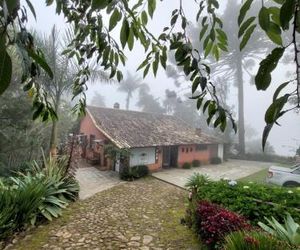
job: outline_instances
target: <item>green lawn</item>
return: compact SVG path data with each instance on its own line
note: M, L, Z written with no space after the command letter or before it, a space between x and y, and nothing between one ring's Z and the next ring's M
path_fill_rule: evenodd
M267 168L246 177L239 179L239 181L243 181L248 182L250 181L263 184L266 184L266 179L268 171L268 168ZM276 163L273 165L277 165L283 167L290 167L293 165L283 164L276 164Z
M264 169L260 171L246 177L245 177L238 180L247 182L251 181L253 182L265 184L266 182L265 180L267 176L268 170L269 169Z

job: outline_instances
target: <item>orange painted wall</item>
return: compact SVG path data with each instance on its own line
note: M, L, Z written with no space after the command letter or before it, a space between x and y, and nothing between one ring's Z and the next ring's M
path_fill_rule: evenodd
M95 135L96 139L108 139L105 135L98 130L94 124L88 113L81 121L80 126L80 133L82 133L88 136L88 141L91 134ZM158 159L156 163L148 165L149 171L154 172L160 170L162 167L162 151L161 147L159 147L158 154ZM103 159L104 151L103 153L100 149L101 157L101 164L103 167L104 163L104 157ZM93 152L87 152L87 154L91 153Z
M92 134L96 136L96 139L107 139L95 126L89 114L88 114L81 120L80 127L80 133L82 133L88 136L88 140L90 135Z
M82 133L85 135L87 135L88 140L88 144L89 142L90 135L95 135L95 139L100 140L107 140L107 137L97 129L92 120L89 114L88 114L81 120L80 127L80 133ZM104 166L104 149L105 148L101 147L96 151L101 154L101 161L100 165L103 166ZM91 157L92 156L93 152L92 150L87 150L87 157ZM110 167L112 166L110 165L112 164L108 163Z
M193 160L198 160L202 163L200 164L209 164L211 158L214 153L212 150L213 149L215 145L208 145L206 150L197 151L196 149L196 145L186 145L182 146L179 146L178 149L178 166L181 167L185 162L192 163ZM188 152L186 152L186 149L188 149Z
M180 167L186 162L192 163L193 160L199 160L203 164L209 164L211 158L217 156L218 149L218 145L208 145L207 150L200 151L196 151L196 145L186 145L178 147L178 166ZM95 135L97 139L104 139L108 140L108 138L97 129L93 123L88 113L82 120L80 126L80 132L88 136L88 140L91 134ZM156 163L148 165L150 171L153 172L160 170L162 167L162 163L163 159L162 152L163 151L161 147L159 147L158 154L158 159ZM104 152L101 152L102 157L101 158L101 165L104 166L104 157L103 159ZM188 152L185 151L188 147ZM184 152L181 150L184 149Z

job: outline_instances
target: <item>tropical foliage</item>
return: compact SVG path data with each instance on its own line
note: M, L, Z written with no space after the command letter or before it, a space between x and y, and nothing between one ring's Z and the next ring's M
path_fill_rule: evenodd
M86 83L91 77L89 62L96 59L104 69L110 72L110 78L116 77L120 82L123 77L122 73L119 69L119 63L125 64L125 55L123 50L127 46L129 50L133 49L137 41L144 47L146 57L138 68L146 76L151 69L156 76L160 64L165 69L168 56L167 50L172 50L177 64L183 67L183 73L191 80L193 93L199 90L201 94L193 96L197 101L197 108L208 112L207 123L219 128L224 131L229 120L236 131L236 126L230 112L221 105L215 86L211 78L211 69L205 62L205 58L211 55L218 61L222 52L227 52L229 48L227 35L224 31L222 19L218 14L219 2L208 0L195 1L195 8L199 8L195 18L197 22L201 19L201 29L199 33L199 39L203 49L203 53L199 52L198 48L194 48L186 31L191 22L185 14L184 2L179 0L179 6L173 10L170 20L170 24L163 29L162 33L157 36L151 33L148 23L154 16L157 5L157 0L141 0L131 4L126 1L99 0L85 1L78 1L46 0L47 5L56 5L56 12L65 16L69 23L73 25L75 36L64 53L70 58L75 58L80 66L73 83L73 95L79 97L78 104L73 108L79 112L84 112ZM268 109L265 116L266 126L263 135L263 147L271 129L281 116L287 112L299 108L300 97L298 89L300 84L298 50L297 37L299 33L300 8L298 0L273 0L270 5L266 6L263 1L258 13L248 16L253 0L247 0L242 4L238 18L240 45L240 50L244 50L255 29L259 27L265 33L269 40L277 46L261 63L255 78L255 83L258 90L266 90L271 84L272 79L271 74L276 68L281 57L290 50L294 53L295 77L289 79L278 87L274 94L273 102ZM46 62L42 51L36 47L33 37L26 29L27 12L23 10L19 0L10 1L0 0L1 9L0 64L0 95L4 92L10 84L13 71L9 47L16 46L20 55L20 59L23 63L23 73L22 82L26 89L31 94L36 117L40 116L55 119L56 115L45 90L36 80L42 68L53 79L53 71ZM115 39L112 32L118 25L120 29L119 39ZM26 0L27 6L35 16L34 7L29 0ZM291 31L288 41L283 41L283 32ZM103 15L105 11L109 18L108 24L103 23ZM287 104L290 99L296 100L293 106L288 109ZM287 86L291 87L292 91L279 95ZM13 29L16 22L20 29Z
M266 186L261 184L251 183L246 183L226 180L216 181L211 181L206 177L198 174L190 177L186 185L191 192L192 200L189 204L192 215L195 210L195 202L202 200L206 200L223 206L232 211L239 213L245 217L254 225L261 221L266 217L274 217L280 221L284 221L284 216L285 212L289 212L296 221L300 221L299 210L300 190L298 189L289 190L285 188L273 186Z
M261 231L237 231L239 232L234 232L226 236L224 242L223 249L226 250L280 250L284 249L288 250L293 249L288 245L284 242L280 241L268 234L260 232Z
M44 160L43 166L35 163L31 170L29 170L26 174L20 173L15 177L11 177L1 180L0 189L0 196L1 200L0 207L0 239L3 239L7 237L17 230L21 230L30 225L34 225L44 220L51 220L61 215L64 208L71 202L77 199L79 190L78 184L74 177L68 173L67 157L57 160L51 158L48 160Z
M264 224L265 223L259 222L258 224L261 228L275 237L281 240L285 241L291 245L300 246L300 228L299 224L294 221L290 214L287 214L285 218L284 219L284 223L283 225L278 222L274 217L271 217L271 220L267 218L264 219L268 222L268 225Z
M219 206L206 201L200 201L197 206L195 217L195 227L196 231L200 236L202 241L212 249L217 248L223 241L225 236L230 233L236 231L243 230L247 230L251 229L251 225L247 223L246 219L239 215L233 212L227 210Z

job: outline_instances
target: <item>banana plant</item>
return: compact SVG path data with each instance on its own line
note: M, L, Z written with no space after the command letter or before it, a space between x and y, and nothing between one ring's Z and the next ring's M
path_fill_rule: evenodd
M284 220L284 224L280 224L274 217L271 217L271 220L265 217L265 218L269 225L263 224L265 223L259 222L258 224L262 229L276 237L287 242L292 245L299 246L300 244L300 227L298 223L297 224L288 212Z

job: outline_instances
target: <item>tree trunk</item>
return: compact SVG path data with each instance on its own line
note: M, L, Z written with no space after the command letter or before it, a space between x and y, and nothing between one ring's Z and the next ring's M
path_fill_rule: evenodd
M126 100L126 110L129 110L130 94L128 92Z
M236 61L236 77L238 89L238 133L239 149L239 153L242 155L246 154L245 153L245 133L244 114L244 94L243 77L242 64L242 60L239 56Z
M53 121L52 119L52 124L50 140L50 152L51 156L55 156L57 153L57 126L58 121L54 119ZM60 99L58 96L56 99L55 107L55 111L58 117L59 107Z

